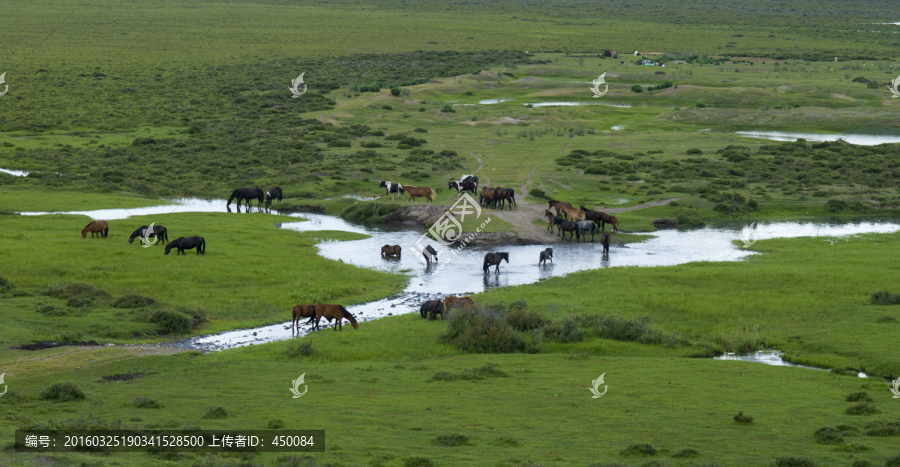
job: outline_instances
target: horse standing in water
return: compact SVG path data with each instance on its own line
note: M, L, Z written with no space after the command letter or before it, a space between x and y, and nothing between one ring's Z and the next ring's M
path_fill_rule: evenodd
M237 206L239 211L242 202L246 201L249 209L251 199L258 198L261 203L263 200L263 195L262 190L251 188L243 188L232 191L233 192L227 201L226 208L230 208L231 201L237 198Z
M548 247L544 251L540 252L539 261L539 266L542 265L546 265L546 260L550 260L552 264L553 249Z
M300 318L309 318L306 324L311 324L316 318L316 305L296 305L292 310L292 337L296 327L296 333L299 334Z
M381 181L379 187L382 187L386 189L386 195L390 194L393 201L394 199L394 193L398 193L401 195L405 195L405 190L403 186L399 183L388 181Z
M391 245L384 245L381 249L381 253L382 257L396 256L397 258L401 258L401 247L398 245L389 246Z
M129 238L128 243L129 245L133 243L134 239L138 237L154 237L158 240L162 240L168 242L169 240L167 236L167 230L164 226L158 225L154 225L152 232L146 232L150 227L145 225L146 226L142 226L133 232Z
M81 238L84 239L89 231L94 239L95 233L98 238L106 238L108 234L109 227L107 221L103 220L99 220L90 222L82 231Z
M346 318L355 329L358 329L359 325L353 316L341 305L322 304L318 304L315 306L316 318L315 328L319 330L319 322L323 316L329 319L329 323L333 319L337 320L334 326L335 330L342 330L342 320Z
M607 233L603 233L601 236L600 241L603 246L603 254L608 256L609 252L610 239L610 235Z
M484 273L488 273L490 266L496 265L495 273L499 273L499 266L502 260L505 260L509 264L509 253L505 252L495 252L491 253L487 253L484 258L483 269Z
M268 211L273 201L277 198L280 205L282 199L283 193L281 187L276 186L265 193L265 207Z

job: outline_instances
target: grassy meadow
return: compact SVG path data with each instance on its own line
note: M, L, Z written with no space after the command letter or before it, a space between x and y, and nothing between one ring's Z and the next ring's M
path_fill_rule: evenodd
M261 213L177 213L111 220L108 239L79 238L87 215L24 216L16 212L63 212L154 206L182 197L225 199L235 188L282 186L285 209L309 204L354 221L375 223L398 207L425 201L386 200L381 179L434 188L436 205L449 206L458 196L446 183L474 172L485 186L512 187L519 203L545 206L550 198L603 209L643 207L616 213L624 233L613 235L613 243L642 242L658 218L677 218L682 228L782 220L831 221L896 219L900 205L900 143L871 146L811 141L783 142L739 136L737 130L900 136L899 104L888 88L899 73L900 25L894 3L881 0L701 2L682 0L655 3L534 1L500 2L239 0L230 2L41 0L33 2L0 1L0 70L9 89L0 99L0 168L31 172L24 178L0 172L0 370L9 391L0 398L0 464L17 466L370 467L489 466L493 467L900 466L900 404L886 382L899 377L897 233L762 240L749 248L759 253L738 262L698 262L659 268L619 267L586 271L477 294L478 313L434 322L403 314L298 339L208 353L153 346L170 340L286 321L295 303L364 303L402 292L408 277L320 258L316 243L361 238L348 232L281 230L282 217ZM325 453L288 454L15 453L14 431L20 429L325 429ZM163 255L163 246L127 245L129 233L150 222L168 227L170 239L198 234L207 240L207 254ZM714 360L710 356L778 348L786 361L819 369ZM484 232L519 232L545 221L494 214ZM289 382L305 373L309 393L292 400ZM294 99L287 86L302 72L308 90ZM592 399L589 384L602 374L609 392ZM608 93L595 99L589 88L603 72ZM668 63L665 67L635 65L644 57ZM37 341L64 345L26 351ZM74 385L55 394L48 389L65 381ZM603 50L618 50L619 58L600 58Z

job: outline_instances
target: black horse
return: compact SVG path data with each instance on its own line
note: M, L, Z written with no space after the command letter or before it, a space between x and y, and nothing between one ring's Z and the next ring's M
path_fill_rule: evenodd
M178 250L176 254L186 254L183 250L197 248L197 254L205 254L205 246L206 244L204 238L197 236L190 237L180 237L165 246L165 255L168 255L171 249L175 248Z
M382 187L386 189L386 195L390 194L393 201L394 198L394 193L399 193L400 195L404 195L405 191L401 184L399 183L388 181L381 181L379 187Z
M600 241L603 246L603 254L607 256L609 252L610 236L608 233L603 233L601 236Z
M499 266L502 260L506 260L507 263L509 263L509 253L505 252L497 252L495 253L487 253L484 258L483 270L485 274L489 272L489 266L496 265L495 273L499 273Z
M558 226L558 238L562 233L562 238L566 240L565 232L569 232L570 234L569 242L574 236L578 234L578 225L574 222L565 220L560 217L556 217L554 220L554 224Z
M164 226L158 225L154 225L153 230L146 235L147 238L152 237L156 237L157 240L162 240L168 242L169 240L167 236L167 230ZM145 231L150 227L145 225L140 227L132 233L128 241L128 245L132 244L135 238L141 237L145 237Z
M261 205L264 195L261 189L255 188L241 188L233 191L227 202L226 207L230 207L232 200L237 199L238 211L243 201L246 201L248 210L252 199L258 199Z
M493 200L495 205L499 202L500 210L503 210L504 202L508 202L510 211L515 204L514 191L515 190L506 188L496 188Z
M282 200L283 194L281 187L276 186L265 193L265 206L268 211L271 205L273 200L277 198L280 204Z
M546 265L546 260L550 260L552 263L553 249L548 247L544 251L540 252L539 261L539 265Z
M445 318L444 317L444 305L442 300L430 300L423 303L420 308L420 314L422 319L426 319L426 315L431 321L435 319L437 314L441 314L441 319Z
M422 252L426 260L426 263L429 264L433 261L438 263L438 253L431 245L427 245L423 252Z

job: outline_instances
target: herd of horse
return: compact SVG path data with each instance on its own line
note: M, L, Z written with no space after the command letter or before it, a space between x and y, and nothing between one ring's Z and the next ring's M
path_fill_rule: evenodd
M196 248L198 255L205 254L205 249L206 243L204 237L194 236L189 237L180 237L165 245L164 255L168 255L172 249L177 249L176 255L181 254L186 254L184 250L188 250ZM139 237L147 238L154 237L165 242L169 241L166 227L159 225L153 225L153 229L145 225L138 228L129 236L128 243L129 245L133 244L134 240ZM104 220L91 221L82 231L81 236L82 239L86 238L87 233L91 233L92 238L107 238L109 229L108 222ZM161 245L164 243L158 242L157 244Z

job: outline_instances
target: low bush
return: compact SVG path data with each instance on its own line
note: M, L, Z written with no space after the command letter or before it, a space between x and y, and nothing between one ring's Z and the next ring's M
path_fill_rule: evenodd
M886 291L878 291L880 292L873 293L870 298L871 303L879 305L892 305L900 303L900 294L895 295L890 293Z
M734 421L741 424L748 424L753 422L753 417L748 416L744 415L743 411L740 411L738 414L733 417Z
M86 399L84 394L73 382L59 382L53 384L41 393L41 398L48 400L55 400L59 402L65 402Z
M521 309L517 309L509 312L506 316L506 322L515 329L519 331L526 331L543 327L545 323L543 318L540 314L531 312Z
M169 334L187 334L194 328L194 320L190 317L182 313L170 310L158 310L151 315L149 321L159 326L161 332Z
M867 394L868 393L863 391L861 392L857 392L849 394L846 398L846 401L851 402L855 402L864 401L869 402L873 401L872 397Z
M432 442L437 445L444 446L457 446L472 445L469 440L468 436L460 434L447 434L445 435L440 435L433 439Z
M137 397L128 405L135 408L143 408L156 409L161 408L164 406L157 401L151 398L141 397Z
M839 430L829 427L823 427L815 431L814 436L817 442L817 443L829 445L839 445L844 443L843 435Z
M629 446L625 449L620 452L621 455L628 457L646 457L655 455L659 452L649 444L634 444Z
M139 308L154 305L158 302L152 298L134 294L129 294L121 296L110 305L115 308Z
M775 463L776 467L818 467L818 464L812 459L808 457L778 457Z
M700 457L700 453L696 450L691 448L687 448L680 451L673 455L673 457L680 458L689 458Z
M222 407L209 407L202 418L207 419L223 419L228 417L227 411Z
M864 403L857 404L847 408L845 413L852 415L869 415L881 412L876 406L867 402L862 402Z

